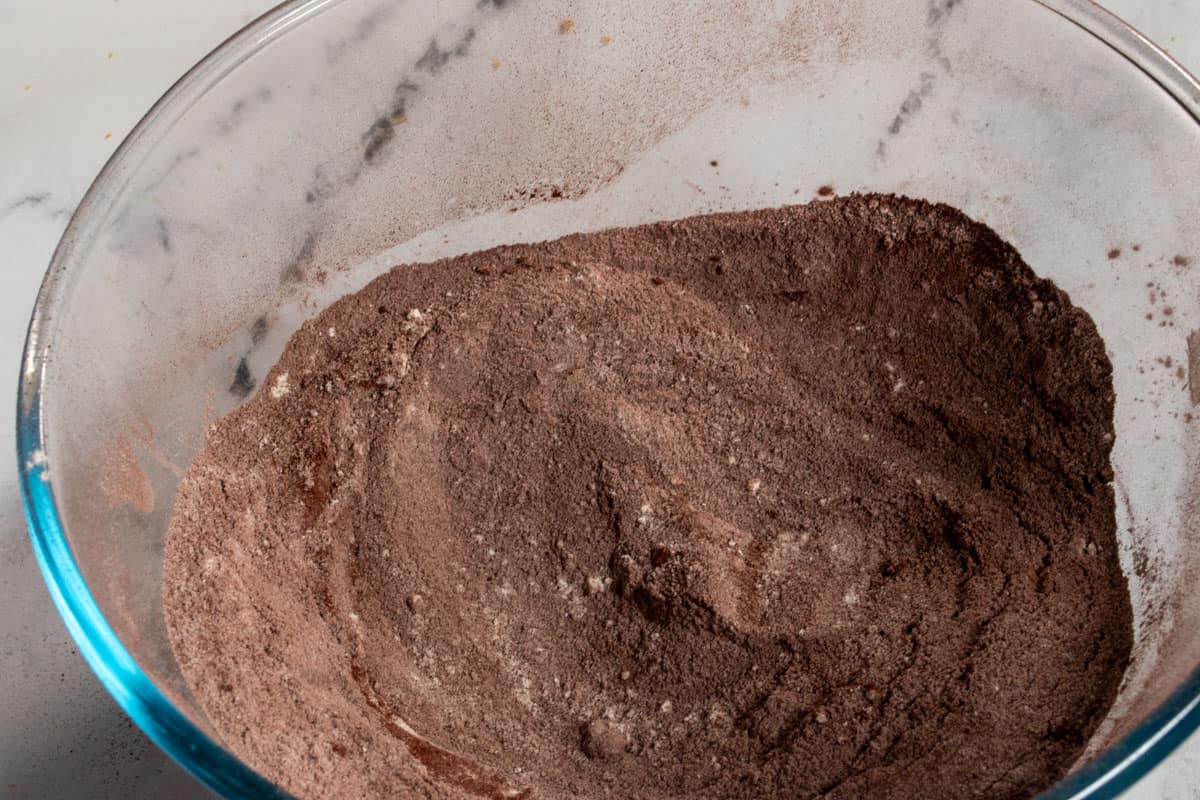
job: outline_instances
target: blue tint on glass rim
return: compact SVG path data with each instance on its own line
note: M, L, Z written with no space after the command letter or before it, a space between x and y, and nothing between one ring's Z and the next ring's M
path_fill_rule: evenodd
M111 157L82 200L56 250L40 290L27 335L17 402L17 457L24 508L36 557L51 595L74 640L99 679L127 714L151 739L193 775L225 798L289 798L288 794L263 778L201 731L169 701L142 670L109 626L88 588L72 554L54 502L50 454L46 450L41 415L41 387L52 317L63 290L66 265L77 244L87 240L114 184L120 184L147 148L147 131L182 114L199 97L216 86L224 76L271 41L343 0L290 0L263 15L221 45L185 75L155 104ZM1098 800L1115 797L1131 787L1200 726L1200 665L1171 696L1131 732L1084 767L1040 796L1041 800ZM1164 89L1200 125L1200 82L1145 37L1089 0L1033 0L1098 38Z
M53 599L75 642L104 686L135 723L182 766L225 798L286 798L290 797L216 744L184 717L147 677L113 632L94 600L72 556L59 520L45 463L29 445L38 441L40 419L37 394L33 395L30 413L22 413L18 423L19 455L21 462L21 481L26 518L30 528L38 563Z

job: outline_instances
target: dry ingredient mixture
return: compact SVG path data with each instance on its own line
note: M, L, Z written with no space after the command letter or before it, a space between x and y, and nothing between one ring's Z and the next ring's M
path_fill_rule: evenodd
M992 232L949 207L871 194L782 209L717 215L504 248L392 271L303 326L254 399L216 424L181 487L167 545L164 600L171 641L186 680L226 745L300 798L1025 798L1065 774L1113 699L1130 653L1132 612L1117 556L1109 456L1114 437L1111 368L1093 322Z

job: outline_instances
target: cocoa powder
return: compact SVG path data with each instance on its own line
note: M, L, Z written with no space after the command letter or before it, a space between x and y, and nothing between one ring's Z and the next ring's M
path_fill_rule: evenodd
M790 208L702 217L483 252L426 265L399 267L304 325L252 400L216 424L180 487L166 549L165 608L172 645L185 678L227 747L299 798L1013 798L1029 796L1063 776L1112 702L1130 653L1132 612L1117 556L1110 464L1114 401L1110 365L1092 320L988 229L945 206L869 194Z

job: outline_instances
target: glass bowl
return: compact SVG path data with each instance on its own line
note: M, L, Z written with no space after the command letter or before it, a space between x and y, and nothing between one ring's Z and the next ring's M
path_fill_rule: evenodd
M18 444L24 499L36 554L53 598L88 662L132 719L186 768L225 797L287 796L224 747L181 680L166 639L160 597L163 539L178 481L212 420L247 398L302 321L396 263L436 258L498 244L696 214L808 201L818 189L895 192L953 204L992 226L1093 316L1111 352L1117 393L1115 467L1121 544L1135 610L1135 654L1117 702L1070 775L1045 797L1112 797L1135 781L1200 724L1200 604L1191 588L1200 576L1199 442L1200 350L1199 292L1191 263L1200 259L1200 85L1156 47L1086 0L965 3L955 0L765 0L540 4L507 0L306 0L283 4L238 33L179 81L141 121L91 186L55 253L31 320L19 394Z

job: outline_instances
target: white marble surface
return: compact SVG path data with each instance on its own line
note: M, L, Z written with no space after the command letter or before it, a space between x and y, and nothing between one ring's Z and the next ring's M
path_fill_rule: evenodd
M24 329L42 273L69 214L108 155L146 109L187 68L245 22L273 5L270 0L211 0L203 4L141 0L46 0L41 3L0 0L0 151L4 156L0 187L0 364L9 364L0 394L13 398ZM7 613L0 616L0 794L10 798L198 798L211 796L160 753L114 704L76 652L45 591L27 540L17 489L14 458L0 459L0 580ZM1110 7L1195 70L1200 70L1200 0L1109 0ZM1200 735L1196 735L1126 796L1137 799L1194 800L1200 797ZM0 448L13 453L12 417L0 423Z

